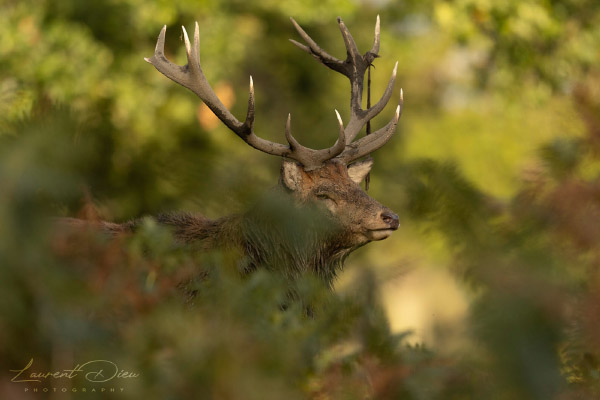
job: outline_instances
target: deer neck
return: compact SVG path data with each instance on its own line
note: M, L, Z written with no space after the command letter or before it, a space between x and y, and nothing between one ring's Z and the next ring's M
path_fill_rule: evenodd
M332 282L336 274L340 270L347 255L354 249L344 246L343 234L335 221L316 208L297 204L292 196L280 187L276 187L271 191L244 215L242 222L243 241L250 265L257 267L261 266L279 272L292 279L310 272L328 282Z

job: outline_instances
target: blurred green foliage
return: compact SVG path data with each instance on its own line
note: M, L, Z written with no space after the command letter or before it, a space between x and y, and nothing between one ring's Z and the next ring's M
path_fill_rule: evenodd
M35 371L58 371L89 360L107 359L141 376L110 385L124 387L121 398L508 399L591 399L600 397L600 3L592 0L543 0L312 1L183 0L178 2L127 0L0 0L0 381L0 398L33 398L24 388L45 387L9 381L33 357ZM325 49L341 57L345 51L334 18L342 15L361 49L369 49L376 14L382 19L382 50L374 71L373 94L380 95L396 58L400 61L398 81L405 89L405 108L397 137L377 153L370 194L401 215L403 230L384 242L362 248L346 263L354 279L333 293L308 277L296 284L297 301L289 302L289 283L263 270L241 279L235 270L235 253L200 254L172 246L170 234L149 218L137 235L110 241L90 233L74 235L54 230L51 217L68 216L120 220L175 210L201 212L210 218L241 210L276 180L279 160L251 150L223 127L207 119L197 98L156 72L142 57L151 55L161 26L167 24L167 55L182 64L185 57L178 26L200 22L202 64L209 81L228 94L234 115L244 115L249 74L255 78L258 134L282 142L285 117L291 111L295 135L310 147L329 146L336 135L335 107L348 119L347 80L327 70L285 40L296 35L287 17L293 16ZM381 284L407 258L423 269L434 262L448 268L469 293L470 305L459 347L407 346L407 333L392 332L381 299ZM63 398L82 398L74 389L95 384L57 379L46 386L70 388ZM392 106L375 121L376 126L392 117ZM86 393L87 398L104 398L106 393ZM454 328L441 326L442 336ZM368 265L389 265L383 270Z

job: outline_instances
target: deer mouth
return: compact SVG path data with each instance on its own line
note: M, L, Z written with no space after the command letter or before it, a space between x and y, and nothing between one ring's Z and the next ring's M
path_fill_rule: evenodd
M376 241L383 240L390 236L397 228L391 229L393 228L385 228L381 229L371 230L367 232L367 237L372 241Z

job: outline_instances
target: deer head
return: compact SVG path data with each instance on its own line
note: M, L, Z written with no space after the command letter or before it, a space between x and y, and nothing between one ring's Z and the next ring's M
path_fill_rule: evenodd
M182 27L188 63L183 66L176 65L165 58L164 49L166 26L161 29L153 57L144 59L170 79L194 92L228 128L253 148L283 158L280 182L284 189L291 194L297 203L314 205L324 211L340 228L346 238L341 247L354 248L373 240L386 239L398 226L398 216L367 195L360 187L360 183L368 173L372 165L372 158L356 162L384 145L393 135L402 111L403 96L401 89L399 102L394 116L388 124L380 129L355 141L362 128L383 109L391 97L398 63L394 67L390 80L380 100L374 105L365 109L361 107L365 71L378 55L380 42L380 20L378 15L375 30L375 37L372 49L361 56L350 33L339 17L338 22L347 51L347 59L340 60L330 55L318 46L302 28L291 18L293 24L306 45L290 39L292 43L313 56L324 65L348 77L351 85L351 118L345 127L339 114L335 110L339 125L337 141L330 148L317 150L305 147L298 142L291 133L291 115L287 119L285 134L288 144L284 145L265 140L256 135L253 128L255 111L254 88L251 76L250 81L248 108L245 121L241 122L227 109L213 91L202 70L199 59L199 27L196 21L192 46L184 27Z
M337 226L341 235L336 239L336 243L342 247L349 248L360 246L372 240L381 240L387 238L399 225L399 220L397 215L367 195L365 191L359 186L372 166L372 158L346 166L342 163L334 160L326 162L321 168L307 171L300 165L293 161L284 160L282 167L281 180L286 189L292 193L296 201L314 206L321 210L329 220Z

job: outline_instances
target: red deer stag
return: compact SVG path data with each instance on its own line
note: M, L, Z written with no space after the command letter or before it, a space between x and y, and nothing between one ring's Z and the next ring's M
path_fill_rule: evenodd
M169 61L164 54L166 26L160 32L153 57L144 59L168 78L194 92L228 128L254 149L283 158L279 184L247 212L214 220L188 214L169 214L157 216L157 221L173 228L175 238L180 242L195 245L203 249L235 247L244 253L243 271L248 272L260 266L281 271L290 278L309 272L315 274L330 285L348 253L371 241L386 239L399 225L398 216L367 195L359 185L371 169L372 161L371 157L353 163L381 147L392 137L402 110L402 91L394 117L386 126L358 140L354 140L362 128L383 109L391 97L396 75L397 63L382 97L374 106L363 109L361 105L365 71L378 55L380 44L380 22L377 16L374 42L371 50L361 55L348 29L339 17L338 21L347 52L347 58L341 61L327 53L291 18L293 24L306 45L290 39L293 44L310 54L323 64L349 78L351 86L351 117L345 128L338 112L339 131L336 143L331 148L316 150L304 147L292 135L289 114L285 130L287 145L271 142L256 135L253 128L255 109L253 81L250 77L248 108L245 121L241 122L227 109L213 91L202 70L199 57L199 26L195 24L193 47L183 26L183 35L187 56L187 64L181 67ZM135 230L138 220L122 224L101 223L107 231L120 232Z

